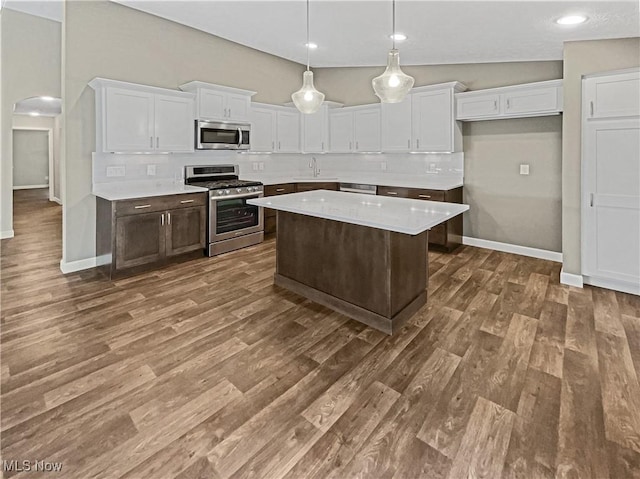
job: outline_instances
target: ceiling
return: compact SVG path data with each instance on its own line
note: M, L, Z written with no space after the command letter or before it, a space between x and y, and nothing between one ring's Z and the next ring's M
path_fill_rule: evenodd
M564 41L632 37L640 36L640 3L636 0L614 1L519 1L396 0L397 31L408 35L408 40L398 44L403 65L503 62L541 60L562 60ZM124 5L169 19L259 50L300 63L306 63L305 0L299 0L111 0ZM391 0L310 0L311 40L320 46L311 52L311 65L318 67L355 66L380 66L386 62L386 52L391 46L388 36L391 32ZM8 0L4 6L61 21L62 9L60 1L40 1ZM583 13L589 18L585 24L574 26L561 26L554 23L559 16Z

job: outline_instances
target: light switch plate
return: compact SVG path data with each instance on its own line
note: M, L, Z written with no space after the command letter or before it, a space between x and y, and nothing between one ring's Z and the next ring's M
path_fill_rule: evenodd
M529 175L530 171L529 170L529 165L527 164L521 164L520 167L520 175Z
M264 170L264 162L259 162L259 170Z
M109 177L121 177L125 176L125 166L111 166L106 168L106 176Z
M252 169L253 171L257 171L258 169L258 163L256 162L252 162Z

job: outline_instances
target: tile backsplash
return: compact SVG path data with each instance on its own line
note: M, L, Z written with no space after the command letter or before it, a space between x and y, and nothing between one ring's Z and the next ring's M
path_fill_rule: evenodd
M184 182L184 166L192 165L239 164L240 177L283 176L300 177L311 176L310 159L315 157L322 176L334 176L357 173L383 175L434 175L452 177L463 177L464 153L442 154L299 154L264 154L229 151L197 151L193 153L156 155L136 154L113 154L93 153L93 184L99 184L146 180ZM117 175L108 177L108 172Z

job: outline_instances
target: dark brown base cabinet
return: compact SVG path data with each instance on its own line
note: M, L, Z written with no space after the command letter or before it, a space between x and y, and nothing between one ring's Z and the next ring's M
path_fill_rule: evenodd
M428 201L437 201L453 203L462 203L462 187L449 190L434 190L410 188L400 188L384 186L378 186L377 195L406 198L417 199ZM454 218L433 228L429 232L429 246L435 249L444 250L450 252L461 245L463 233L463 219L461 214Z
M100 264L104 266L110 276L120 272L147 269L188 253L204 253L206 235L207 210L206 205L207 193L185 194L113 201L97 198L97 225L96 248Z
M264 186L264 195L265 197L285 194L323 189L328 190L339 190L339 184L334 182L308 182L304 183L292 183L269 185ZM277 228L276 223L276 211L271 209L265 208L264 210L265 234L271 234L275 233Z

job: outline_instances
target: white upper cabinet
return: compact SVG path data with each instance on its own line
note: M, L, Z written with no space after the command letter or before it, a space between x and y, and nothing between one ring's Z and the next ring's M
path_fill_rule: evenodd
M194 94L112 80L97 78L88 83L96 92L96 151L109 152L192 152L194 148Z
M301 114L302 144L302 151L309 153L321 153L329 150L329 110L340 107L343 105L335 102L325 101L318 111L312 114Z
M351 152L353 148L353 112L346 108L344 109L337 109L329 112L330 142L330 151L333 152L340 153Z
M547 81L460 93L456 94L456 119L465 121L544 116L558 114L563 110L563 99L562 80Z
M601 76L591 77L589 81L584 83L584 92L586 100L587 118L609 118L633 116L640 115L640 73L637 71L614 75L608 74Z
M442 152L446 153L462 151L462 134L460 124L455 120L454 103L454 94L465 89L464 85L458 82L447 83L416 88L412 90L411 100L412 118L412 151L431 152Z
M260 152L271 152L294 153L300 152L300 114L296 109L274 105L253 103L251 109L251 151Z
M354 111L354 133L355 151L360 152L377 152L381 151L381 114L380 105L371 105L373 106L358 107Z
M250 120L251 97L256 94L255 92L197 81L193 81L180 86L181 90L196 94L196 118L203 120L238 121L246 122Z
M381 148L383 152L405 152L411 150L411 126L412 122L411 111L411 95L408 95L403 101L398 103L381 103L381 130L382 134L381 141L382 143Z
M297 109L288 108L277 111L277 152L291 153L300 152L300 114Z
M276 111L270 108L263 108L252 106L250 119L251 123L250 142L251 151L262 152L270 152L275 151L277 135L276 134Z
M329 112L329 121L330 151L338 153L353 152L379 152L381 148L381 113L379 104L368 105L336 109Z

